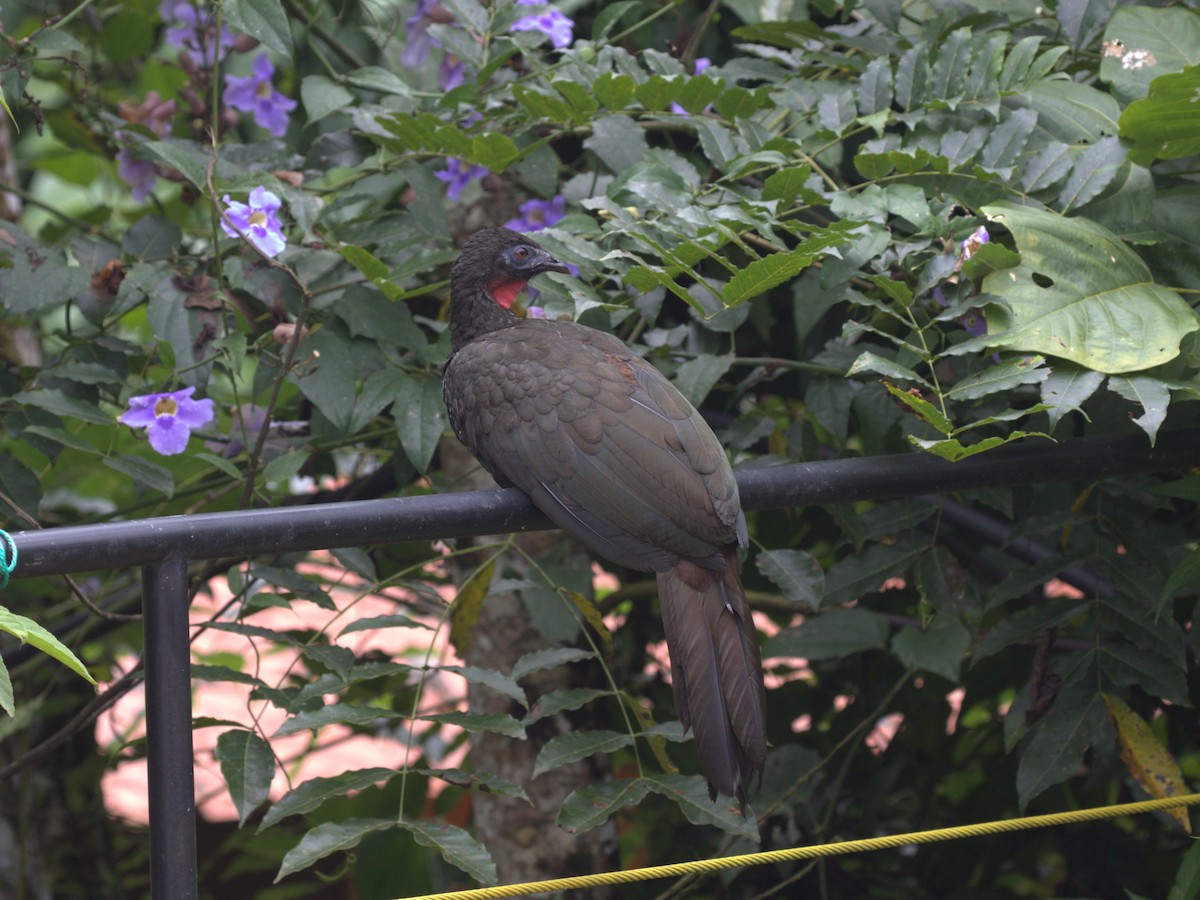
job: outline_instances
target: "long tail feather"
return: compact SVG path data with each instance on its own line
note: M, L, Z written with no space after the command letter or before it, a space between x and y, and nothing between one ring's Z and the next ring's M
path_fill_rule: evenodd
M743 806L754 775L762 771L766 755L765 694L759 645L738 572L737 556L730 552L723 571L715 571L684 560L658 577L662 614L672 666L672 677L677 708L684 727L693 729L701 768L709 782L710 792L736 797Z

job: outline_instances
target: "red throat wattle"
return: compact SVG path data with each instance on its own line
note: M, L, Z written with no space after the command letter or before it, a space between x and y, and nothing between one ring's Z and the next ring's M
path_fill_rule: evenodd
M490 291L492 296L499 305L506 309L510 309L519 293L525 286L527 282L521 279L512 279L508 280L497 280L490 285Z

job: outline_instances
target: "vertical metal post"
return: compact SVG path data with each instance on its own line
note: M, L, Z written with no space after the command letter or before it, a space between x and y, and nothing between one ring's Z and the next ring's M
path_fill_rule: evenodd
M142 573L146 680L145 684L152 896L156 900L195 900L198 895L191 703L187 557L178 551L157 564L145 566Z

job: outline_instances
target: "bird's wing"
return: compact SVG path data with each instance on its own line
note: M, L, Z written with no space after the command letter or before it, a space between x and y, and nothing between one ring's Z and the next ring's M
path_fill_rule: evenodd
M460 438L500 481L523 488L554 521L600 554L629 567L662 571L682 557L720 569L724 564L721 549L745 535L735 483L721 445L696 411L655 368L635 355L613 336L576 325L528 320L516 326L478 338L452 358L446 372L451 420Z

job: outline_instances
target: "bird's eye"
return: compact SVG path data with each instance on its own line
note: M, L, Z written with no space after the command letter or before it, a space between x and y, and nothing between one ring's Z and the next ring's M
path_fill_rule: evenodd
M519 260L525 260L529 255L530 251L528 247L521 246L514 250L514 257Z

